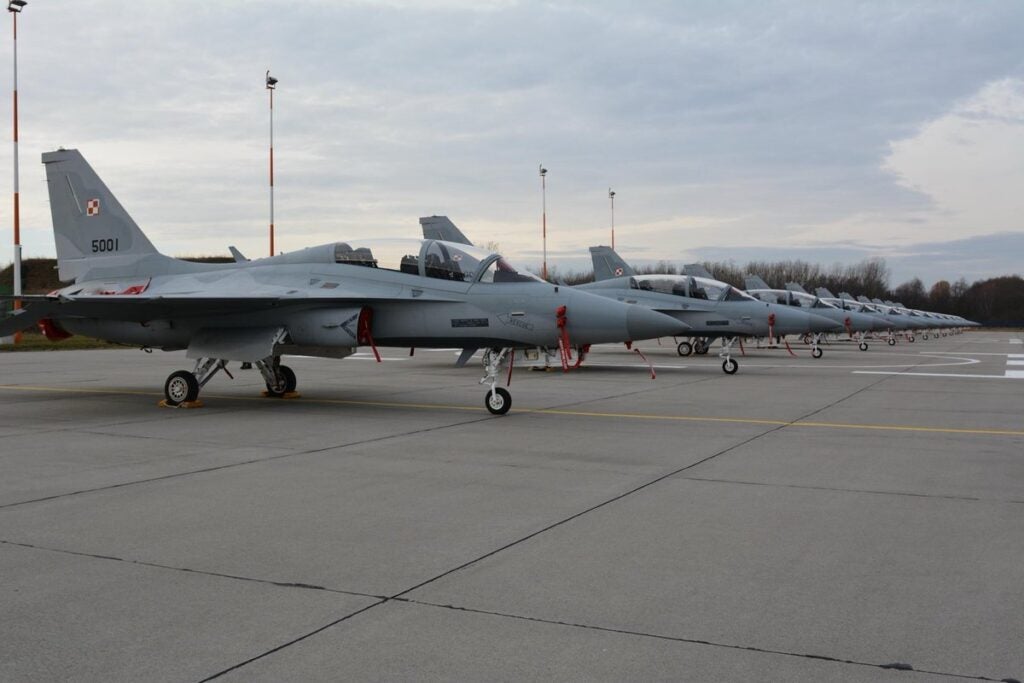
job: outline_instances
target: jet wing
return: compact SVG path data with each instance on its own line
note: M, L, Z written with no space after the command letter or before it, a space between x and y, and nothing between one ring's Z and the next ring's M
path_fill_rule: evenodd
M336 305L370 305L387 302L449 302L458 300L418 290L403 290L396 293L381 293L370 290L340 289L318 290L297 295L284 294L275 296L210 296L205 293L187 293L149 296L145 294L72 296L19 297L26 305L24 312L0 322L1 337L31 327L37 320L47 317L79 317L142 322L156 319L202 317L258 312L278 308L324 308ZM15 298L5 295L0 300Z

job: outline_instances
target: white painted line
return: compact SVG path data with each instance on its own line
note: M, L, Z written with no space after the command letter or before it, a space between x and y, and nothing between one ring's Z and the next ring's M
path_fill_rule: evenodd
M1011 359L1024 359L1024 354L1007 354L1007 357Z
M898 372L874 371L853 371L853 374L871 374L894 375L909 377L936 377L959 378L1007 379L1012 378L1024 379L1024 371L1008 371L1006 375L993 375L941 373ZM1011 375L1011 372L1018 373Z
M1024 365L1024 359L1018 360L1012 360L1012 359L1007 361L1007 365Z

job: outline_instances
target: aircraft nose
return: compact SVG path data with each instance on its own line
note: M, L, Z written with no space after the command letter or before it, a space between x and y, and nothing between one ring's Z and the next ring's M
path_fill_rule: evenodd
M808 313L810 332L817 333L830 332L842 329L842 324L829 318L811 313Z
M626 317L626 326L630 340L639 340L670 336L682 334L689 330L690 326L672 317L647 308L636 305L631 305Z
M812 331L810 321L811 316L803 311L792 307L784 306L771 306L770 311L775 314L774 330L776 334L797 334Z

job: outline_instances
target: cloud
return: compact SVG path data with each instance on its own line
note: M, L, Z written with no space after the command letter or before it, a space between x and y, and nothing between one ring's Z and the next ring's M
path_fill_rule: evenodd
M618 238L649 253L763 244L790 248L848 240L911 243L963 236L967 219L973 234L1019 229L976 219L990 181L978 167L954 202L954 180L929 180L917 159L941 152L942 165L956 164L955 146L912 141L947 116L992 132L977 140L958 128L961 138L994 150L1012 127L1012 92L977 98L989 84L1020 77L1024 51L1017 35L1024 8L1017 2L787 2L643 3L628 10L614 2L293 2L285 10L271 2L155 3L103 0L87 3L54 0L29 6L19 25L22 120L22 185L26 254L53 253L39 153L60 145L80 148L160 248L170 253L223 252L230 242L255 255L264 252L267 217L267 103L262 76L268 67L281 80L275 99L276 216L282 248L293 249L339 237L416 235L418 216L445 212L481 242L496 241L514 257L539 252L540 192L537 163L548 166L549 253L571 253L608 238L607 186L615 186ZM10 147L0 147L0 168L10 168ZM10 223L9 206L0 202L0 226ZM0 262L11 252L2 240Z

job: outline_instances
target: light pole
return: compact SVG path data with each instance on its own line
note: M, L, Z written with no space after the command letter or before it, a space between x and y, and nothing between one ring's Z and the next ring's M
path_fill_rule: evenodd
M14 252L13 275L13 296L18 297L22 296L20 227L19 172L18 137L17 41L17 16L27 4L26 0L9 0L8 10L13 20L13 162L14 166L13 219ZM21 308L21 301L17 298L12 302L15 310ZM15 343L20 342L21 333L15 333L14 338Z
M547 171L542 164L539 167L539 173L542 183L542 236L543 250L542 273L542 279L547 280L546 249L546 175Z
M269 254L272 258L275 252L274 233L274 166L273 143L273 95L278 79L271 76L268 69L266 75L265 86L269 94L269 115L270 125L269 129L270 133L269 137L270 141L269 154L269 184L270 194L269 211L270 215L269 228Z
M611 247L613 251L615 247L615 231L614 208L614 198L616 193L609 187L608 196L610 200L611 210Z

